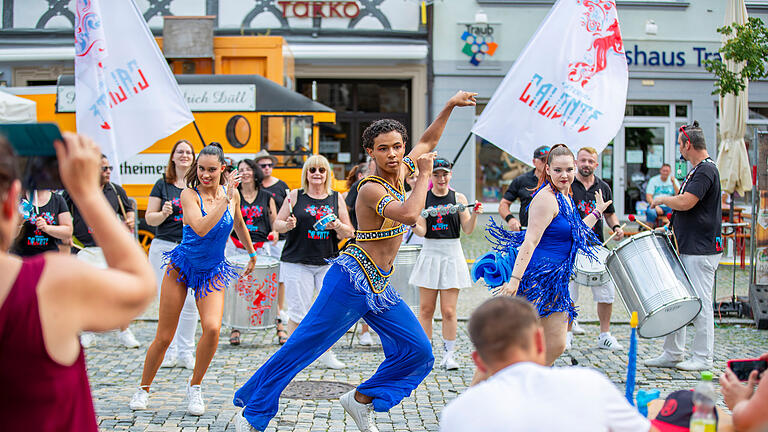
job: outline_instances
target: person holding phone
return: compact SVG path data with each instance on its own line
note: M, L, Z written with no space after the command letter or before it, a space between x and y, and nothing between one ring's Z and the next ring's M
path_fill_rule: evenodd
M105 267L106 263L100 246L93 238L94 229L87 224L75 202L66 191L63 195L73 217L73 238L82 245L81 249L73 248L73 252L80 258L93 264ZM135 222L132 204L123 188L110 181L113 168L106 155L101 154L101 171L100 180L102 192L115 213L123 222L129 231L133 232ZM117 338L125 348L137 348L141 345L137 340L128 326L121 328ZM92 346L97 340L95 334L85 331L81 336L81 344L87 348Z
M185 176L195 160L195 153L191 143L183 139L176 142L171 150L165 173L162 178L157 180L150 193L145 218L148 225L157 227L156 235L151 242L148 257L157 277L158 284L158 297L160 296L162 279L164 274L163 265L163 254L173 250L183 239L183 214L181 204L181 194L186 185ZM188 292L179 320L178 326L160 367L174 367L178 364L188 369L194 369L194 353L195 335L198 321L194 295Z
M84 351L77 338L81 331L103 331L125 326L149 306L156 292L153 272L142 249L114 214L99 185L100 157L96 144L88 138L70 133L63 133L63 141L54 141L62 181L85 223L92 228L97 242L103 246L106 268L100 269L66 254L46 253L22 259L7 253L18 225L18 206L21 188L14 152L5 139L0 138L0 342L0 381L4 385L0 398L0 429L11 431L31 430L45 432L78 431L97 432L98 428L86 370Z
M50 251L58 251L60 243L71 238L72 234L72 217L66 202L62 196L49 189L28 192L22 202L22 206L29 212L22 215L23 219L17 239L13 248L13 253L22 256L31 256Z
M741 431L750 431L763 430L768 424L768 386L768 373L763 372L761 377L756 369L749 373L746 383L742 383L729 366L719 379L723 396L726 404L732 412L732 418L735 429ZM768 362L768 351L760 356L759 360Z
M236 170L229 174L225 174L226 164L222 147L217 143L211 143L200 151L199 156L186 175L187 188L182 191L181 200L184 226L182 242L172 250L164 254L166 269L162 281L157 332L146 354L140 387L132 397L129 405L132 410L147 409L150 386L171 343L189 289L194 291L202 329L202 334L198 343L193 374L186 388L188 403L187 412L192 415L202 415L205 411L201 388L203 378L217 349L223 312L224 290L238 275L233 265L226 260L224 254L225 246L233 227L249 254L250 260L243 274L251 273L256 263L256 255L245 223L239 210L240 198L236 191L241 177Z

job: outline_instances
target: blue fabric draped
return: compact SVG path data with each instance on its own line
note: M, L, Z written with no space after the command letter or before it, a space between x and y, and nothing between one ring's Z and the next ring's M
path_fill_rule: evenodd
M578 314L569 295L568 284L573 273L576 255L581 252L593 260L597 260L594 245L599 244L599 240L592 230L583 222L571 197L555 192L558 205L558 213L544 232L523 275L517 294L525 298L535 306L542 317L558 312L567 312L571 321ZM487 233L486 237L492 245L493 250L476 261L471 272L474 280L483 279L492 291L510 280L518 249L524 241L526 231L514 232L508 230L491 219L486 229ZM533 195L537 194L545 187L552 187L545 183Z

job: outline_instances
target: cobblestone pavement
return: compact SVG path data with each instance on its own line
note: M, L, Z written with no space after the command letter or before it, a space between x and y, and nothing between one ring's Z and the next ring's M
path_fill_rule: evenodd
M203 382L203 393L208 410L202 417L187 415L183 389L192 372L183 368L161 369L153 385L148 411L132 412L127 405L139 381L146 347L154 334L156 323L151 321L138 321L132 327L137 337L143 344L142 348L130 350L118 347L115 334L100 335L98 345L86 351L90 381L101 430L165 431L235 431L231 420L237 411L232 404L232 395L277 348L273 330L263 330L243 334L241 347L232 347L226 341L229 332L223 328L218 351ZM457 350L462 369L449 372L435 368L411 396L387 413L376 413L376 421L380 431L437 431L440 412L445 405L466 389L472 378L471 347L466 331L466 322L460 322ZM313 400L281 399L278 413L267 431L356 431L354 424L336 400ZM335 345L334 352L348 367L341 370L329 370L312 365L298 375L295 380L319 380L343 382L355 385L370 376L384 357L380 346L364 347L355 344L349 348L349 333ZM574 359L578 365L597 369L605 373L623 392L627 360L626 352L611 352L594 347L598 330L597 325L584 325L587 335L575 337L574 349L556 362L560 366L570 365ZM728 359L754 357L768 349L768 333L747 327L728 325L716 329L715 369L718 376ZM665 369L648 369L638 361L638 389L661 389L663 396L673 389L692 388L698 379L696 373ZM641 340L639 344L639 360L660 353L662 340ZM626 348L629 344L629 328L625 325L614 325L613 332ZM436 322L433 345L439 346L440 323ZM438 362L441 356L440 349L434 350Z

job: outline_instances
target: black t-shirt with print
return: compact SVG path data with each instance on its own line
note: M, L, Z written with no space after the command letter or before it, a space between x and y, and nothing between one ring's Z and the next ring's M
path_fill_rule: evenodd
M270 219L270 210L269 203L273 200L272 195L263 190L259 190L253 202L248 202L240 192L241 213L250 234L252 243L262 243L268 241L268 235L272 229Z
M65 192L64 197L72 214L73 222L73 234L76 239L81 242L84 247L91 247L96 246L95 242L92 236L92 231L86 224L79 211L69 195ZM126 213L133 211L132 204L125 191L121 186L112 183L108 183L103 186L102 191L109 204L118 216L119 214L122 219L122 214L118 199L118 194Z
M36 211L33 207L28 217L27 216L24 221L14 247L14 253L20 256L30 256L49 251L57 251L59 241L52 236L37 229L36 224L37 217L40 216L45 220L48 225L59 225L59 214L69 212L68 207L63 197L56 193L52 193L51 197L45 205L39 207Z
M595 209L596 202L595 195L599 189L602 193L602 197L605 202L612 200L612 192L610 186L602 179L595 177L595 180L590 188L587 190L583 184L576 177L571 187L573 199L579 211L581 218L583 218ZM593 230L602 243L603 239L603 219L599 219L593 227ZM615 209L612 203L604 210L604 214L611 214L615 213Z
M524 174L518 176L512 180L503 196L507 201L513 202L517 199L520 199L519 221L522 226L528 226L528 208L531 201L533 192L538 183L538 179L535 175L535 170L532 170Z
M716 165L711 159L707 158L694 168L687 176L680 189L680 194L688 192L696 196L699 200L692 208L686 211L673 211L672 224L677 238L680 254L697 255L711 255L722 253L721 225L722 221L721 192L719 172Z
M327 265L326 259L338 257L338 239L335 230L315 230L313 226L318 220L331 213L339 216L338 201L338 193L334 191L324 199L315 199L307 195L303 190L299 190L294 208L294 215L297 221L296 227L287 233L287 239L281 257L281 261L285 262L314 265Z
M286 191L290 187L283 181L279 179L276 183L268 187L262 187L262 189L268 192L272 196L275 201L276 206L276 210L279 214L279 212L287 195L286 196ZM279 235L279 240L285 240L287 234L283 233Z
M181 242L183 235L183 213L180 198L183 189L167 182L162 178L155 183L149 195L161 199L161 210L166 201L170 201L174 212L169 216L158 226L155 238L177 243Z

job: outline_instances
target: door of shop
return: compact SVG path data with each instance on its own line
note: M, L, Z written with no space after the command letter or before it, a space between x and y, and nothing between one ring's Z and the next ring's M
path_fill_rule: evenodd
M638 209L645 200L645 188L649 179L657 174L664 163L670 163L674 157L674 150L673 141L670 136L670 122L626 122L620 130L614 141L613 156L613 198L615 207L619 217L638 213Z

